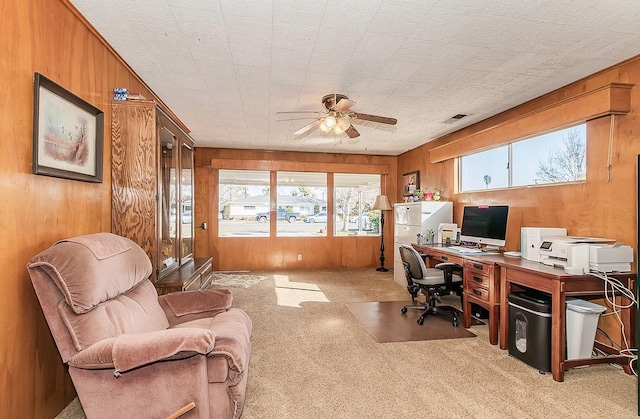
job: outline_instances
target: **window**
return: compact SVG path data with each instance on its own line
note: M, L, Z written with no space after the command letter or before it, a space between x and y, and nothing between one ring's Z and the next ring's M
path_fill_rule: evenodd
M277 236L326 236L327 226L326 206L327 188L327 174L314 172L290 172L278 171L277 176ZM324 211L324 216L320 215Z
M219 170L219 177L219 237L262 237L270 235L270 225L268 221L270 205L270 171L232 170Z
M508 180L509 176L508 171L509 160L508 155L508 146L505 146L463 157L462 156L460 165L461 175L461 191L488 189L503 188L508 186Z
M379 236L379 211L372 210L376 198L380 193L380 184L381 176L377 174L331 174L320 172L309 172L241 170L219 169L219 237L269 237L275 235L279 237L327 237L329 224L333 225L332 230L333 236L355 236L362 235ZM328 208L328 182L333 175L333 207ZM275 192L270 187L273 173L276 179ZM275 214L276 218L275 225L275 232L271 230L272 223L271 218ZM273 198L276 204L276 211L270 211Z
M372 210L376 197L380 194L380 175L368 174L334 174L334 212L336 221L333 232L334 236L379 235L379 225L380 211Z
M586 124L579 125L523 140L493 149L460 158L460 192L469 191L533 185L572 182L586 179Z
M513 143L513 186L518 186L568 182L586 179L586 123L581 125L539 136L526 140Z

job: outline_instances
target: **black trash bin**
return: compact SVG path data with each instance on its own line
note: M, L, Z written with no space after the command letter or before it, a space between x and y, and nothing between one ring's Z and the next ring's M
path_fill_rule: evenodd
M509 354L517 358L531 366L538 369L541 373L551 371L551 301L549 295L531 292L518 292L512 293L508 296L509 314Z

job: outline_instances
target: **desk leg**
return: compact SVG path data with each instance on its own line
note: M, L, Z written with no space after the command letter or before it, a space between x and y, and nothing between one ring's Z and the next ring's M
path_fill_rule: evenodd
M494 305L490 306L489 317L489 340L492 345L497 345L499 340L499 333L500 311L500 306L494 304Z
M507 278L507 269L501 266L500 285L500 306L503 310L499 310L499 330L500 334L499 341L499 347L504 350L508 349L508 341L509 324L508 312L509 314L508 305L508 296L511 291L511 285Z
M463 292L463 327L467 329L471 327L472 323L471 307L471 303L468 299L467 297Z
M552 296L551 345L551 366L553 379L558 382L564 381L564 362L566 350L566 327L565 298L563 281L553 281L551 298Z

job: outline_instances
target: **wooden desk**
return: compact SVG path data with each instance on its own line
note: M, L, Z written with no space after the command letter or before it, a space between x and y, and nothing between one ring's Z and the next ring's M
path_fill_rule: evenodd
M613 355L575 360L565 360L566 348L566 296L602 296L604 289L604 283L601 279L591 275L567 275L562 268L556 268L524 259L503 257L503 262L499 262L501 273L501 304L504 308L500 314L500 349L508 349L509 319L507 307L509 295L513 284L541 291L550 294L552 303L551 336L551 366L553 379L560 382L564 380L564 371L581 365L608 363L615 363L623 365L626 373L632 374L629 364L629 358L616 354L614 348L596 343L597 347L605 352ZM624 325L624 333L628 342L635 342L636 308L622 309L620 315ZM635 290L635 274L617 274L612 276L621 281L628 289ZM622 296L621 304L625 305L631 303L627 297Z
M463 324L465 328L471 327L471 303L475 303L489 310L489 339L492 344L500 343L500 349L508 349L509 322L508 298L513 285L526 287L550 294L552 303L551 334L551 367L553 379L560 382L564 380L564 371L582 365L606 363L615 363L623 365L625 372L632 374L629 364L629 358L619 355L613 348L596 342L596 347L611 355L577 360L566 360L566 297L602 297L604 289L604 281L592 275L569 275L562 269L519 258L507 257L497 254L460 253L441 245L422 245L412 244L415 249L428 256L436 263L441 261L458 263L463 266L464 274L463 309ZM636 307L621 310L620 316L624 325L623 333L630 344L636 343ZM611 275L635 292L635 273ZM621 305L628 305L631 301L626 297L621 295Z
M449 249L443 245L422 245L412 244L414 248L430 258L430 266L440 262L452 262L463 266L463 326L468 329L471 325L471 304L474 303L488 310L489 314L488 324L489 328L489 342L494 345L498 344L500 301L500 271L498 263L504 259L501 255L473 253L462 253Z

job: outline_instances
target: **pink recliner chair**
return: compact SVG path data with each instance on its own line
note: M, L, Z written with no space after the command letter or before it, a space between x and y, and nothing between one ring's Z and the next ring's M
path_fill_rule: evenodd
M87 418L127 417L163 418L183 414L182 418L239 418L243 412L251 346L250 342L252 323L248 316L239 308L231 308L232 296L228 290L187 291L159 296L149 278L152 268L146 253L131 240L109 233L100 233L62 240L31 259L27 267L40 304L63 361L68 364L70 374Z

